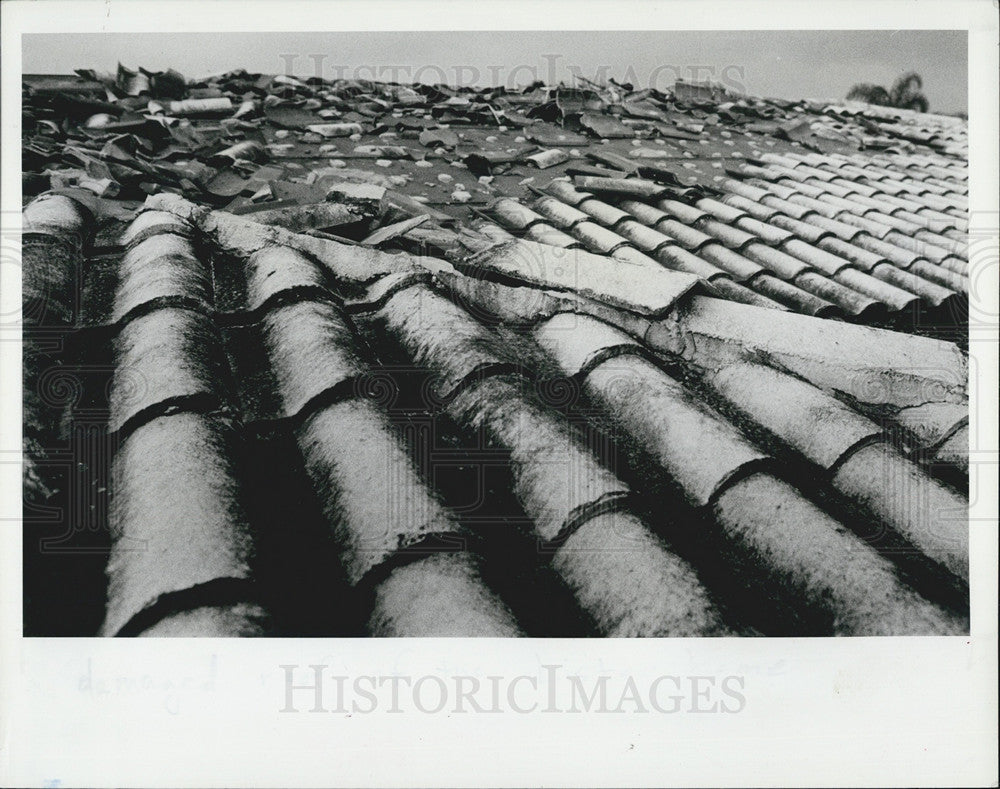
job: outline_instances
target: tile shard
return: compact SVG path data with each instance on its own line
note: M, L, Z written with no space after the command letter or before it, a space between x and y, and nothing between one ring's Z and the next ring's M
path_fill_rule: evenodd
M643 200L648 199L654 199L670 191L665 187L652 181L635 178L609 178L590 176L579 176L574 179L574 184L578 189L599 194L608 194Z
M546 169L563 163L569 161L570 156L564 150L557 148L543 150L537 153L526 156L525 160L529 162L539 169Z
M324 202L309 205L293 206L257 212L247 215L253 221L261 224L277 226L288 232L299 233L308 230L330 228L355 223L365 218L364 214L339 203Z
M149 106L150 112L155 113L163 110L168 114L182 117L197 116L214 116L231 114L234 110L232 103L228 97L191 99L176 101L171 101L164 105L151 101Z
M585 112L580 117L578 123L585 129L595 136L601 138L634 138L636 133L634 129L626 125L613 116L590 113Z

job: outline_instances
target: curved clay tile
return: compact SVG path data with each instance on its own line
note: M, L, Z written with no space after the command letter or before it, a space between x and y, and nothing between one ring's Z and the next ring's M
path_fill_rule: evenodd
M133 311L154 301L165 300L183 301L204 312L210 311L213 300L211 273L198 257L188 239L168 231L162 233L159 225L155 233L149 232L144 238L128 248L120 261L119 278L109 322L119 322Z
M114 341L115 369L109 394L110 415L108 425L109 431L117 431L127 426L134 427L135 421L159 413L165 406L200 398L199 410L211 410L227 403L229 372L221 351L221 338L213 322L203 314L186 309L166 307L135 318L123 325Z
M189 412L158 417L135 429L117 451L112 466L110 526L113 543L107 569L109 581L106 614L102 633L113 636L155 604L161 617L176 611L216 603L216 595L243 595L249 600L253 541L234 464L239 439L230 426L213 417ZM197 590L176 603L181 592ZM147 626L155 624L159 617L148 617Z

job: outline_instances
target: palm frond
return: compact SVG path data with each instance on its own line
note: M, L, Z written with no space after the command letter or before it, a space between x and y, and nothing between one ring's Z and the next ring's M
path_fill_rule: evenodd
M882 86L869 83L860 83L853 85L846 97L849 100L856 100L875 105L895 107L923 112L927 112L929 108L929 102L921 89L923 84L921 76L915 72L907 72L896 79L889 90Z
M872 104L885 106L889 104L890 98L889 94L884 87L870 83L860 83L852 86L846 97L849 100L857 100Z

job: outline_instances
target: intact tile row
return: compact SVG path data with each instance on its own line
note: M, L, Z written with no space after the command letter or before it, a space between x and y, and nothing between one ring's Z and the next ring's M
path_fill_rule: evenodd
M845 156L763 154L759 164L748 164L733 172L738 178L720 178L714 195L707 190L677 189L636 178L576 176L577 188L564 181L553 181L530 209L511 200L497 201L492 214L506 228L529 238L565 247L578 244L596 252L642 265L659 264L699 274L717 295L761 306L778 306L825 317L844 315L867 322L881 313L910 310L919 302L929 308L960 309L968 290L964 180L944 177L945 171L917 178L867 162L862 169ZM926 166L925 161L907 157L893 165Z
M594 193L611 185L596 183L594 192L581 191L564 182L554 182L547 187L548 197L539 198L530 208L505 199L494 205L493 215L503 226L528 238L565 247L579 244L594 252L639 265L659 265L696 274L706 282L708 293L746 303L826 317L847 316L866 322L912 308L919 300L936 309L960 304L965 284L959 274L918 259L909 261L921 274L902 269L877 253L847 244L826 228L816 228L786 216L768 224L757 217L772 219L778 213L773 207L752 208L735 192L726 199L703 198L692 204L666 197L655 204L623 196L644 189L638 181L623 186L615 205L599 199ZM861 234L852 229L851 238Z

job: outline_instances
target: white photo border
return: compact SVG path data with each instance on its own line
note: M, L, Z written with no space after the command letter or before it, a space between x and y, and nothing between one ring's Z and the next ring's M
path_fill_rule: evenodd
M997 333L973 337L972 430L976 441L971 478L971 636L957 638L532 640L413 639L215 640L66 639L21 637L20 426L20 344L0 341L0 784L21 786L634 785L668 786L995 785L997 778ZM712 0L661 2L402 2L395 0L335 3L82 0L77 2L3 2L2 93L3 220L20 213L20 34L34 32L137 32L356 30L576 30L929 29L969 30L970 210L998 214L998 28L995 2L747 2ZM659 677L742 677L744 702L738 714L642 713L581 714L544 712L494 714L378 710L372 714L280 712L285 702L284 665L316 665L346 676L544 676L544 666L559 666L563 675L631 677L645 690ZM0 275L0 316L18 311L20 272L9 266ZM997 294L978 291L982 312L997 316Z

